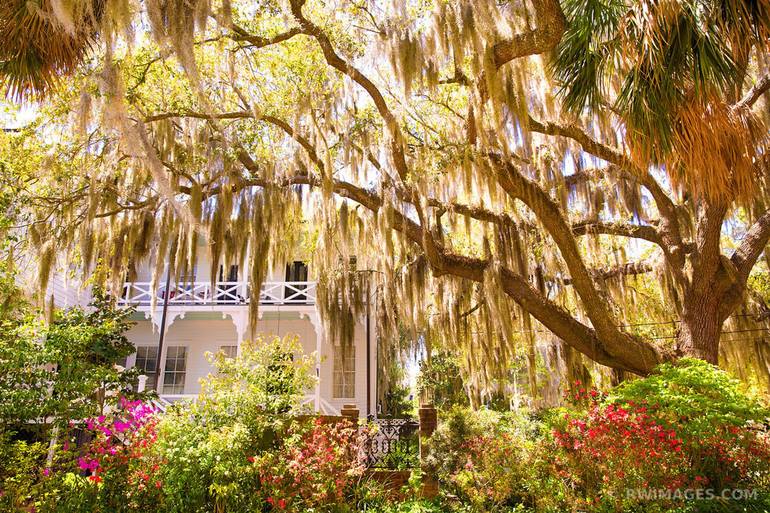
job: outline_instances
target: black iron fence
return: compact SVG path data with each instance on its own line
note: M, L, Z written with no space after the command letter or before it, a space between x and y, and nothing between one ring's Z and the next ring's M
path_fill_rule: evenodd
M380 418L371 421L372 428L367 445L367 465L371 468L377 468L397 470L405 470L419 467L419 421L409 418Z

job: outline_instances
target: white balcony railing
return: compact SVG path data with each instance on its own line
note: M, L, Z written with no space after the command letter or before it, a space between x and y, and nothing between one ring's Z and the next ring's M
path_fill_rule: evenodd
M247 305L252 299L252 290L247 282L240 281L236 282L218 282L213 285L209 282L201 282L181 283L170 288L168 305ZM302 305L314 304L316 300L316 282L304 281L300 282L264 282L259 294L259 304L264 305L285 305L289 304ZM142 306L151 304L153 293L157 299L157 305L162 305L165 297L165 286L160 286L154 291L150 282L130 282L124 284L123 291L118 303L122 305Z

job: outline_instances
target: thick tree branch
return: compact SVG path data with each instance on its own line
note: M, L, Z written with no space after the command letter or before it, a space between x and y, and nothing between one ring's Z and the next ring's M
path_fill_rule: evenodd
M269 38L264 37L252 34L237 25L233 25L232 28L234 34L229 37L237 42L248 42L251 48L261 48L280 43L288 40L297 35L303 33L299 27L295 27Z
M533 4L535 11L535 21L537 28L515 35L509 39L495 44L493 48L494 64L497 69L515 59L522 57L541 54L551 51L559 42L566 28L566 20L558 0L534 0Z
M603 349L628 365L640 368L648 365L653 353L658 354L653 347L631 336L619 329L613 314L608 308L609 302L599 290L579 251L571 226L567 223L558 205L539 185L523 176L513 164L497 155L492 154L487 157L496 170L498 182L511 198L520 200L534 213L555 242L567 266L574 287L581 300L582 305L598 336L602 340L625 341L620 344L605 344Z
M646 240L653 243L660 245L661 241L660 237L654 226L644 225L636 225L620 223L610 223L592 220L587 220L572 224L572 230L575 235L605 234Z
M630 361L624 358L619 358L616 351L609 352L595 330L578 321L564 309L547 300L525 280L519 275L507 269L502 269L502 286L505 292L516 300L523 308L537 319L547 328L573 348L597 362L615 367L620 363L620 367L637 374L645 375L651 372L654 366L668 358L653 346L624 333L612 342L624 349L622 351L632 357Z
M400 177L404 180L408 177L409 172L405 156L401 132L397 118L390 109L384 97L375 84L364 74L337 54L331 41L323 30L305 17L301 11L305 0L291 0L291 11L304 33L316 39L328 64L349 77L363 88L372 99L380 115L384 121L391 139L391 151L394 165Z
M672 222L676 222L675 205L648 171L640 169L634 162L619 150L599 142L591 137L579 127L575 125L562 125L549 121L541 122L529 116L528 120L530 130L534 132L552 136L559 136L571 139L580 144L583 150L619 167L637 180L642 185L647 188L655 201L661 214L672 218Z
M566 137L575 141L587 152L600 158L614 165L634 179L649 191L654 200L660 215L658 230L660 237L660 244L670 265L673 277L682 286L687 284L688 280L684 273L685 256L687 248L683 241L676 205L648 170L641 169L618 149L599 143L580 128L575 125L562 125L551 122L540 122L530 116L528 120L530 131L546 135Z
M628 262L615 266L591 270L595 278L603 280L624 276L632 276L649 273L654 270L653 266L648 262L644 261L638 262Z
M722 256L720 247L721 229L728 208L727 204L714 204L704 199L699 202L696 209L696 216L695 251L693 255L693 269L692 292L700 294L707 290L712 289L715 284L716 276L722 265Z
M743 110L750 109L759 98L770 89L770 73L760 78L754 86L743 96L739 102L735 104L735 110Z
M736 249L730 259L738 272L738 279L745 282L754 266L770 240L770 210L769 210L759 217L749 229L740 244Z
M530 130L534 132L552 136L562 136L573 140L580 144L585 151L594 155L608 162L629 170L635 170L637 167L629 158L620 151L611 147L600 143L591 137L579 127L575 125L562 125L549 121L541 122L529 116L528 121Z
M612 343L620 343L624 353L634 355L629 361L619 357L616 351L608 351L593 329L578 321L565 310L546 298L531 286L525 278L506 268L501 268L501 281L503 290L546 327L570 345L599 363L639 374L648 374L655 365L665 360L665 355L651 345L622 332ZM430 239L437 250L432 257L431 265L436 275L448 274L480 283L484 283L484 273L489 264L486 260L454 254L446 251L419 225L396 210L392 228L403 234L426 253L426 239ZM376 213L383 205L382 199L374 193L346 182L334 180L333 189L335 193L354 201ZM301 183L313 186L320 186L320 180L310 176L305 175L288 178L284 183L297 184ZM260 171L247 155L243 154L239 157L245 167L254 173ZM270 186L266 182L259 180L247 180L242 185Z
M573 285L577 282L585 297L591 297L587 310L594 326L602 326L600 333L580 322L532 287L525 278L507 269L502 269L504 290L545 326L566 342L598 362L645 375L665 357L653 346L631 336L614 326L609 312L603 309L591 273L585 266L577 250L571 228L561 216L558 207L544 191L515 171L516 176L505 179L521 192L517 196L530 206L537 202L544 206L552 230L558 224L557 236L565 247L574 246L572 251L567 249ZM483 284L485 270L489 264L486 260L458 255L447 251L424 226L398 211L394 211L392 229L402 233L412 242L421 248L427 257L436 276L448 274ZM350 199L376 213L383 207L383 200L378 194L342 180L317 177L308 173L298 174L272 183L259 178L259 167L244 150L238 153L239 162L256 177L241 180L235 185L238 189L251 186L268 187L298 185L321 186L324 180L330 180L333 193ZM483 208L459 204L448 204L434 199L429 201L429 206L452 209L456 212L489 222L503 223L514 222L510 217ZM262 120L278 127L298 142L323 174L323 163L312 144L284 121L270 116L263 116ZM206 118L211 116L194 113L163 113L148 117L148 121L184 116ZM412 204L417 201L416 193L400 185L395 189L401 199ZM218 119L254 118L252 113L244 111L217 115ZM220 185L205 192L207 196L218 194ZM535 207L536 213L543 214L543 209ZM611 344L603 344L600 340L612 340Z

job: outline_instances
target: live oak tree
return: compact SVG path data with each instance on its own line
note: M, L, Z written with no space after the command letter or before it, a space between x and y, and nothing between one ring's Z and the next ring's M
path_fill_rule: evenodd
M760 295L747 288L748 278L761 283L768 271L761 260L770 234L767 170L770 3L732 0L597 1L593 0L469 1L269 0L93 0L29 2L14 0L0 8L0 64L10 96L18 101L46 98L35 126L22 136L48 153L23 197L37 219L25 228L43 260L41 283L44 287L55 254L65 252L88 272L99 261L116 287L145 258L155 263L155 283L170 253L179 277L195 260L199 240L206 241L214 272L223 260L245 262L252 288L258 287L270 267L303 243L319 271L319 301L330 339L350 341L353 319L364 311L364 295L376 298L381 333L393 335L399 322L459 355L480 382L492 380L516 352L527 354L533 383L536 339L546 329L574 350L605 366L644 375L663 362L686 354L717 363L724 323L739 323L764 307ZM671 338L647 338L631 327L640 320L674 323ZM49 33L66 40L68 53L47 40Z

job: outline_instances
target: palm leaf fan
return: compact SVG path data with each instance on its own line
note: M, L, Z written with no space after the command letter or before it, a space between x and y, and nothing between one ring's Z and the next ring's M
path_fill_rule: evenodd
M42 97L54 87L60 77L71 74L83 62L96 39L99 25L105 9L105 0L71 0L67 3L60 0L3 0L0 4L0 84L5 91L6 97L16 100L35 99Z

